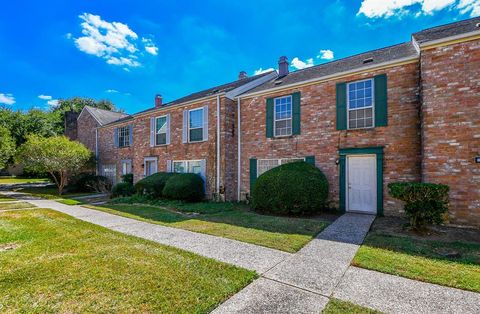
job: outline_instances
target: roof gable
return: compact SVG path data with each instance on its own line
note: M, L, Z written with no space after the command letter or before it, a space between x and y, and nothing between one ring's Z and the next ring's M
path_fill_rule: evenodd
M102 109L96 108L89 106L85 106L78 117L77 120L85 113L83 112L88 112L97 122L100 126L116 121L129 116L128 114L117 112Z

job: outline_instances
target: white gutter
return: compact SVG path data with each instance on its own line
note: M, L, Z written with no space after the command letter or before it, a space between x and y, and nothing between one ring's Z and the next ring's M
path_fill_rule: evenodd
M479 30L475 30L470 32L452 36L438 39L425 42L419 44L419 47L422 48L437 44L440 44L446 42L457 40L474 36L480 35L480 31Z
M237 126L238 124L237 131L237 183L237 200L241 202L241 110L240 112L241 104L240 97L238 97L237 100Z
M217 152L216 179L216 189L217 197L219 197L220 187L220 155L221 157L220 148L220 141L221 143L220 136L220 95L217 95L217 107L216 111L217 117L216 116L217 132Z

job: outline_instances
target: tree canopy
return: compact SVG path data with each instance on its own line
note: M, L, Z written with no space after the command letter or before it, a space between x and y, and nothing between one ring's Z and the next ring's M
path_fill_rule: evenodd
M50 174L58 188L59 195L61 195L67 183L68 176L79 172L87 163L91 157L91 153L83 144L70 140L64 136L57 136L45 138L35 135L31 135L23 145L19 149L17 156L17 161L23 164L26 169L37 172L46 172Z
M0 169L4 168L13 155L15 151L15 143L8 129L2 126L0 126Z

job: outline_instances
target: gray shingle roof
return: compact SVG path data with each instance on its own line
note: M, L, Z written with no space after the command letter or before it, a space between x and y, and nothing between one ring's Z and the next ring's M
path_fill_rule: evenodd
M291 72L282 78L273 79L245 93L248 94L283 86L289 85L327 76L368 66L372 66L386 62L405 58L418 56L418 53L411 42L410 42L400 44L363 53L342 59L326 63L300 70ZM366 64L365 60L370 60Z
M231 91L235 89L253 81L269 74L274 71L270 71L268 72L253 76L238 80L228 83L210 88L197 92L191 94L180 98L165 104L162 107L170 106L187 102L192 101L213 95L224 93ZM149 109L139 112L133 115L140 114L151 111L158 108L149 108Z
M419 32L413 34L413 36L417 42L421 44L427 42L440 39L463 34L472 32L476 31L480 31L480 27L476 26L480 21L480 17L476 17L470 19L443 25L423 30Z
M100 124L102 126L109 123L119 120L123 118L129 117L129 115L124 113L116 112L97 108L89 106L86 106L88 110L95 118Z

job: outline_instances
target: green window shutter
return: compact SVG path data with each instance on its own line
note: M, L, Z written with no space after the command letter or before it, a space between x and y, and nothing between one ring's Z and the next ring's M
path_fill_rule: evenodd
M274 122L273 118L274 112L274 104L273 98L268 98L266 101L266 137L269 138L273 138L273 126Z
M250 196L252 192L255 182L257 178L257 159L252 158L251 160L250 158Z
M315 156L306 156L305 158L305 162L310 164L314 166L315 166Z
M301 125L301 114L300 107L301 97L300 92L296 92L292 94L292 134L296 135L300 134Z
M387 126L387 119L388 121L387 114L388 114L387 107L387 74L382 74L374 77L374 83L375 105L374 109L375 113L375 126Z
M346 102L347 104L346 89L346 83L337 83L336 86L336 129L339 130L346 130L347 128L347 109Z

